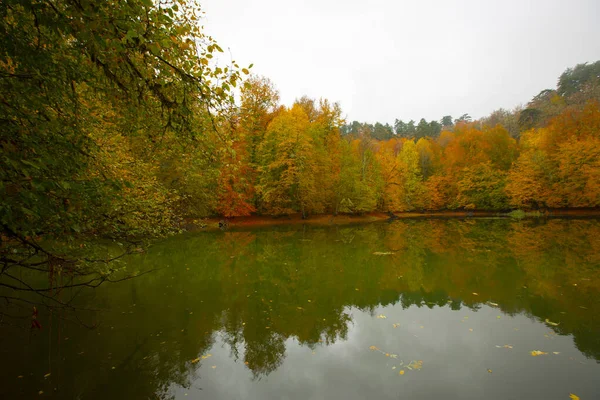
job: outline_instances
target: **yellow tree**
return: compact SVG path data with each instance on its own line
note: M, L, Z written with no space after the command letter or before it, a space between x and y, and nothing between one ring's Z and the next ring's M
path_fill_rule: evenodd
M398 156L400 163L400 173L402 181L402 191L399 211L407 211L423 207L423 190L422 175L419 154L414 140L407 140L404 144Z
M315 167L314 162L312 137L308 134L309 122L308 117L302 108L296 104L290 109L283 110L268 126L264 140L259 147L259 154L260 164L257 191L261 198L263 211L275 215L288 214L299 210L304 216L318 208L315 204L319 201L315 198L316 189L313 174Z

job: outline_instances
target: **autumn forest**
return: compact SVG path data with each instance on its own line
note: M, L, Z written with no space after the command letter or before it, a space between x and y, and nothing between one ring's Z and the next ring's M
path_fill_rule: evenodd
M566 68L546 89L510 109L499 108L488 115L439 115L439 119L406 120L412 110L388 110L380 115L396 117L394 121L352 121L337 100L299 94L285 105L276 83L207 34L204 10L195 0L1 0L0 5L0 360L0 398L253 398L450 398L597 398L600 348L598 241L600 202L600 60L582 60L577 65L546 68L552 74ZM348 5L339 22L350 29L352 12L362 15L365 8L382 17L390 10L420 14L416 1ZM339 5L303 3L300 9L327 22L338 17ZM389 44L407 45L395 20L382 35ZM260 43L259 29L238 32ZM260 1L239 14L269 9ZM573 218L558 219L555 210L573 214ZM477 69L476 55L462 56ZM281 17L297 9L284 5ZM426 11L448 18L440 8ZM437 114L439 109L428 103L426 111ZM464 37L476 35L465 25Z

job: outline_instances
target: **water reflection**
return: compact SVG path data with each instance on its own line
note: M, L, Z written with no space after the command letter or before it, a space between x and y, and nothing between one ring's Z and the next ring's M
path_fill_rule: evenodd
M2 327L3 374L10 396L28 396L39 391L61 398L166 398L183 396L185 390L224 396L216 390L224 371L244 381L243 371L251 370L250 383L270 377L285 386L291 375L282 375L295 365L303 371L326 374L334 372L370 375L369 368L400 369L428 354L428 379L444 379L445 370L437 362L465 364L464 354L468 353L472 363L493 364L491 352L510 338L522 346L515 363L531 362L528 352L543 344L532 340L534 334L543 339L572 335L576 348L594 364L600 359L600 222L591 220L512 221L500 219L478 220L409 220L390 223L325 228L293 227L262 230L190 234L172 239L129 261L130 268L170 267L138 279L80 294L77 302L108 310L85 317L99 321L101 327L91 331L55 318L39 336L30 337L17 329ZM319 355L335 349L346 354L348 365L334 367ZM366 333L383 343L371 343L384 353L380 359L358 338ZM598 395L600 391L585 385L590 365L568 367L580 369L581 387ZM385 384L379 388L381 397L397 393ZM472 332L476 342L453 342ZM559 354L568 352L570 344L561 342ZM366 352L367 361L356 359L359 349ZM228 392L234 398L257 396ZM397 354L405 365L384 354ZM439 349L447 339L454 344ZM360 390L348 393L358 398ZM412 351L425 343L429 347ZM480 366L483 371L497 367Z

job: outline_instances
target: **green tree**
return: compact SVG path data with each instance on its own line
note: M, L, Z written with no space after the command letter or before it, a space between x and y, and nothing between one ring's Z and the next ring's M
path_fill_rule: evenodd
M141 235L155 235L173 227L167 211L169 194L156 179L156 160L138 151L142 142L150 149L160 145L162 140L177 137L191 139L204 133L202 129L217 124L215 113L231 107L233 98L229 90L242 80L236 63L225 69L212 66L210 60L222 49L195 24L202 14L194 2L179 1L155 3L149 0L86 2L71 0L34 2L7 0L0 4L0 112L3 128L0 134L0 208L1 236L11 238L0 250L1 285L13 289L16 285L3 281L14 278L13 268L46 268L52 277L57 268L75 276L88 275L87 284L94 285L109 279L112 267L106 267L106 251L97 264L84 261L99 258L94 245L84 245L81 234L108 236L130 241ZM210 125L197 123L197 115L212 121ZM44 287L33 287L26 290L48 290ZM114 155L106 150L115 149Z

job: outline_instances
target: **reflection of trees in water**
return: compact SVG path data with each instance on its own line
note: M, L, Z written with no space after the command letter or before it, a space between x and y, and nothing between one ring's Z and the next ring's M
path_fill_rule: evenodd
M245 361L252 372L255 379L273 372L282 364L285 357L285 337L266 329L250 335L245 335Z
M251 247L260 263L247 266L253 271L244 273L247 287L258 289L262 296L277 299L275 312L271 306L250 312L246 317L268 313L272 318L262 321L286 337L297 337L300 343L311 346L320 342L332 343L346 336L350 319L343 314L344 307L351 306L367 311L379 306L400 302L403 307L417 306L479 309L484 301L493 300L507 314L526 313L543 321L547 319L564 321L554 330L564 334L573 333L584 354L598 358L600 347L593 337L599 328L577 329L585 318L595 312L579 307L584 299L599 294L598 255L589 253L599 247L599 221L582 220L518 221L504 219L438 220L399 220L394 223L325 228L305 228L300 231L259 232ZM563 282L580 281L577 294L561 297ZM268 351L269 346L259 346L257 342L252 354L259 360L280 360L269 355L258 356L258 351ZM255 374L271 370L262 364ZM386 256L375 256L376 252L387 252ZM247 309L253 300L244 300ZM275 346L275 354L284 354ZM278 239L283 237L287 239L280 244ZM279 282L277 286L265 282Z
M524 313L540 320L561 321L551 328L561 334L573 334L575 343L584 354L600 361L600 305L597 300L600 288L600 223L595 220L514 221L510 220L432 220L400 220L394 223L322 228L259 230L248 232L205 233L174 239L152 249L149 254L131 261L136 268L172 265L169 269L120 285L102 288L81 299L81 303L100 304L117 312L104 315L100 335L69 327L74 347L62 352L76 354L84 349L86 357L62 363L64 374L79 382L93 381L126 391L131 398L161 396L167 398L174 383L187 388L196 380L199 367L212 359L190 363L213 347L215 333L220 332L234 359L246 362L254 377L259 378L277 369L284 361L286 340L296 339L300 345L313 348L346 339L351 321L348 308L372 311L379 306L398 304L404 307L441 307L478 309L485 301L492 301L508 314ZM48 340L34 341L32 354L48 354ZM17 354L8 352L7 366L21 363ZM90 386L82 383L72 389L89 395ZM109 370L113 361L120 372L119 378ZM123 385L108 385L113 379L124 379Z

